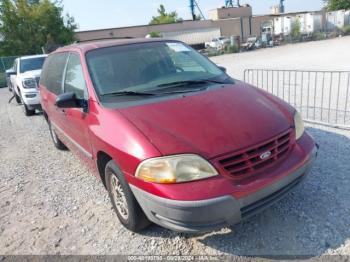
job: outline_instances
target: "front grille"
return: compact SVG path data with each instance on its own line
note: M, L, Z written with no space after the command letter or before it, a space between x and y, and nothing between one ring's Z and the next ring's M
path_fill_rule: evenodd
M286 156L290 149L292 140L291 139L292 131L291 129L277 136L256 146L235 154L224 157L218 160L221 166L226 170L235 178L241 179L247 177L256 173L262 170L267 167L272 166L276 162ZM264 158L260 157L264 154L267 155L270 151L270 156Z

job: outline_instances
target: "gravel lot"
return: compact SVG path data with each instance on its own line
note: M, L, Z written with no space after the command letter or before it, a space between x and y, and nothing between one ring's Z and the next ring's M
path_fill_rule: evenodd
M174 255L246 255L250 256L295 255L350 254L350 132L309 125L308 130L321 146L319 157L311 173L306 180L285 198L264 212L237 226L202 235L188 235L175 233L154 225L139 234L132 233L122 227L113 212L105 191L102 185L71 152L61 152L56 150L51 142L45 121L42 116L25 117L20 106L13 103L7 104L10 94L6 89L0 89L0 254L83 254ZM293 63L294 68L318 69L321 59L332 59L324 62L322 69L341 69L348 64L350 53L345 53L350 43L350 37L328 41L302 44L214 58L216 62L226 66L233 75L239 78L243 68L262 66L268 64L282 68ZM304 55L298 59L294 55L299 51ZM334 65L330 63L335 59L342 59ZM338 56L342 47L343 56Z

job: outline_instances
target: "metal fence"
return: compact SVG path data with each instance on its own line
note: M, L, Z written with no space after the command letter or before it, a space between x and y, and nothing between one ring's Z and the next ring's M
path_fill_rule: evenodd
M292 70L251 69L244 70L244 81L273 94L284 100L296 108L302 115L305 121L315 123L327 125L346 129L350 128L350 71L314 71Z
M12 56L10 57L0 57L0 88L5 87L7 86L6 79L6 70L12 67L14 62L14 61L17 57Z

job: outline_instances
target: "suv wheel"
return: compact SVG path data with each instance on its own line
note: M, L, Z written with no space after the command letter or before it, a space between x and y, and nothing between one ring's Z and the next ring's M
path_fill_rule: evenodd
M150 221L148 220L134 196L120 169L118 167L113 160L112 160L107 163L105 170L106 185L113 207L121 223L128 229L134 232L137 232L145 228L150 225Z
M52 140L56 148L60 150L67 150L67 148L58 137L55 131L52 126L51 122L49 121L48 120L49 129Z
M21 104L22 103L21 99L13 89L14 96L15 94L15 99L17 103L17 104Z
M31 116L35 114L35 109L33 110L29 109L27 105L24 103L23 104L24 108L24 112L26 116Z

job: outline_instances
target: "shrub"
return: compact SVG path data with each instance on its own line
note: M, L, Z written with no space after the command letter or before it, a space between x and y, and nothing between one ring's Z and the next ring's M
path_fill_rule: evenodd
M151 38L161 38L162 36L163 35L159 32L152 31L154 32L150 32L149 35Z
M291 37L293 41L300 41L301 39L301 24L298 18L292 25L291 32Z
M346 25L341 29L343 30L341 30L344 35L350 35L350 25Z
M323 32L314 32L312 35L312 40L316 41L321 40L327 39L326 38L326 34Z
M225 54L236 53L239 51L238 47L235 45L227 45L226 47L225 45L224 52Z

